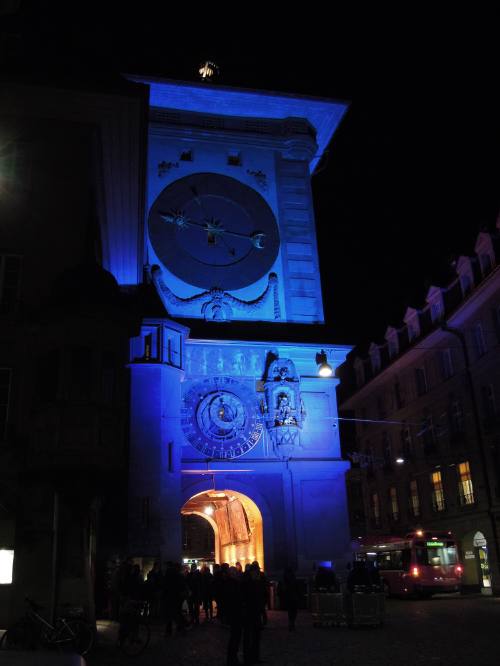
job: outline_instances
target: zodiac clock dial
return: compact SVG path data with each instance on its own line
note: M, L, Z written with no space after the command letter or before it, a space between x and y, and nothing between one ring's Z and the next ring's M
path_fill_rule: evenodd
M151 208L148 225L150 241L158 258L164 266L176 276L189 284L208 289L216 287L226 290L236 290L254 283L269 271L277 258L279 247L279 231L274 214L262 196L250 187L231 177L212 173L195 173L175 181L164 189Z
M239 457L251 450L259 441L263 428L263 424L254 395L248 387L229 377L212 377L193 385L184 397L184 404L181 421L183 431L192 446L209 458L228 459Z

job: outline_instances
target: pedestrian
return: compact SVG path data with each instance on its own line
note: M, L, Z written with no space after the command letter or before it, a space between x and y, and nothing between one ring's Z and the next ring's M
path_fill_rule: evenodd
M186 581L189 593L188 598L188 604L191 621L193 625L199 625L199 618L200 604L202 600L202 576L195 563L192 563L190 572L186 575Z
M230 633L227 651L227 666L239 666L238 655L244 625L243 588L243 581L241 576L236 567L230 567L226 584L226 607L229 620Z
M201 593L202 603L205 615L205 622L211 621L213 618L213 586L214 588L213 576L208 566L205 565L202 569L201 574Z
M243 640L244 662L245 666L249 666L256 663L261 663L260 656L260 640L261 636L263 603L262 582L260 568L257 562L254 562L244 574L242 578L243 608Z
M280 607L287 610L288 618L288 627L289 631L294 632L299 603L299 588L295 573L291 567L287 567L284 571L283 577L278 586L278 595L280 599Z

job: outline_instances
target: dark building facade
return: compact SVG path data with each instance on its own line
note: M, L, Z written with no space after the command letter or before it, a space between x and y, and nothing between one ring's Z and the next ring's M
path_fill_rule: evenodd
M408 308L401 328L388 327L383 344L371 343L367 359L356 355L342 368L345 377L350 376L352 388L341 406L341 415L356 425L349 438L344 438L345 451L353 464L347 475L351 536L394 534L403 536L417 528L451 531L458 541L464 566L464 588L500 591L499 568L500 456L500 407L497 402L500 391L500 298L499 233L479 233L473 256L461 256L454 265L456 277L444 288L434 286L429 289L424 307L420 309Z

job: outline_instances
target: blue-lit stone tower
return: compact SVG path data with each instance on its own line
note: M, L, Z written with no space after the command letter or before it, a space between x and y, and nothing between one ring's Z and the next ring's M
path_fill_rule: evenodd
M323 350L332 368L342 363L349 349L323 340L318 343L301 343L295 332L309 324L316 331L324 321L310 177L347 107L343 103L280 94L139 78L136 82L149 85L150 101L147 166L147 212L143 231L126 224L108 229L109 269L124 283L133 283L141 268L163 311L143 320L140 335L132 340L130 362L131 388L129 544L132 555L181 559L181 513L204 516L215 530L215 559L226 562L260 560L270 572L291 564L306 573L321 561L342 561L347 555L349 542L344 477L347 463L341 461L334 378L318 377L316 355Z

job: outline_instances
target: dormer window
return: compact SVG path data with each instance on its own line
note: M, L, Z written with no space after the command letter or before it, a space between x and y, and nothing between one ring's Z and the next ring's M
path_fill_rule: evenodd
M483 278L491 272L494 262L494 250L491 235L485 232L481 232L478 236L475 247L475 251L478 256Z
M364 385L365 381L364 363L360 358L356 358L354 363L354 367L356 379L356 384L358 388Z
M471 260L469 257L461 256L458 260L456 266L456 271L459 278L462 292L463 296L465 297L471 292L473 285L473 273Z
M385 337L387 342L389 358L391 359L398 355L399 351L399 344L398 333L396 329L389 327L386 332Z
M381 363L380 350L378 346L374 342L370 347L370 351L369 351L372 369L373 373L375 374L379 372L381 368Z
M405 316L404 321L407 327L408 333L408 337L410 342L416 338L420 335L420 325L418 311L412 308L408 308Z
M443 296L442 289L434 286L429 289L426 299L427 304L428 303L430 308L431 320L433 323L437 323L439 321L443 318L444 310Z

